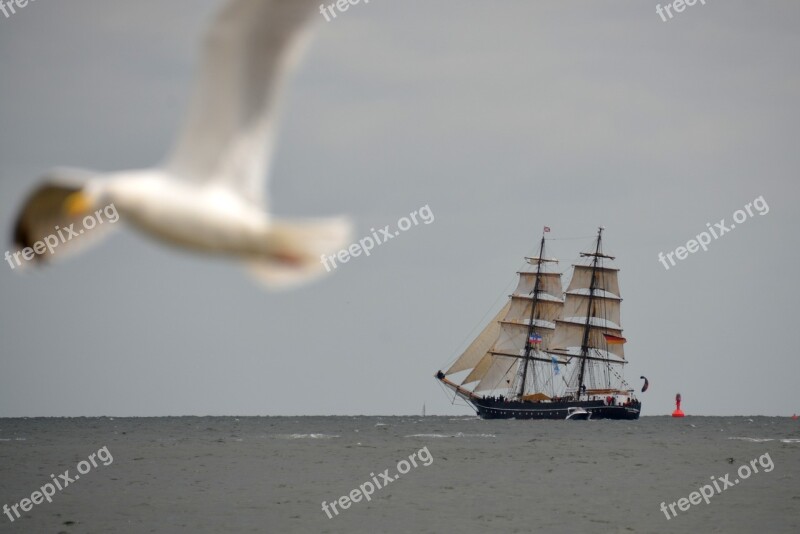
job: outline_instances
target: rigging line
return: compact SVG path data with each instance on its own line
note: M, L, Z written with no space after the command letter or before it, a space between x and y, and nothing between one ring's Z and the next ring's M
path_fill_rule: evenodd
M451 390L450 389L445 387L441 382L438 382L439 387L445 392L448 398L451 392ZM456 393L454 393L454 397L451 401L451 405L455 405L457 399L464 400Z
M621 382L623 384L629 388L630 384L626 381L624 377L623 377L612 368L610 368L610 361L608 364L611 371Z
M498 389L502 389L502 387L498 388L496 384L498 383L506 377L511 369L514 365L516 363L517 363L516 359L511 359L513 360L501 377L500 376L494 386L492 386L492 388L486 391L494 391ZM493 364L491 365L494 365L494 361Z
M450 396L450 390L445 388L441 382L438 382L438 385L441 387L448 397ZM451 401L451 405L455 403L455 399L454 397Z
M572 269L573 265L586 266L587 263L591 264L591 260L587 260L586 258L579 256L571 258L564 258L562 262L564 264L569 264L561 272L562 275L571 269Z
M554 241L571 240L592 239L595 237L593 236L574 236L574 237L552 238L546 238L547 241Z
M499 295L476 325L471 329L458 345L460 348L455 351L454 355L451 355L447 365L444 367L449 368L466 349L465 344L481 326L486 324L486 320L489 315L492 315L492 311L500 300L506 295L507 298L508 288L515 284L517 276L515 272L510 281L505 287L506 289ZM524 261L516 270L520 272L527 262Z

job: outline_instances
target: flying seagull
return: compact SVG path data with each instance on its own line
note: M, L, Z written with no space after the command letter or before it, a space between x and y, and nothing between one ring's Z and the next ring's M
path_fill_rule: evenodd
M229 256L245 263L258 278L271 287L285 287L300 284L326 272L319 258L344 248L350 239L351 225L346 217L300 220L278 220L268 213L265 201L265 181L275 137L279 97L287 78L297 63L310 35L311 19L316 10L316 0L229 0L219 12L204 42L202 64L186 122L166 163L156 168L105 174L63 169L51 171L23 205L14 230L13 240L19 252L54 233L54 228L80 227L81 220L112 204L120 218L146 234L169 244L201 252ZM63 243L50 254L39 254L33 257L38 263L73 252L104 235L113 225L105 224Z

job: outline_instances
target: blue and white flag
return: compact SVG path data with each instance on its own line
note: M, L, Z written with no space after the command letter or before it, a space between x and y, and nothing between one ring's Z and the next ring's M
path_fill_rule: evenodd
M559 375L560 372L557 359L555 356L551 356L551 360L553 365L555 375Z

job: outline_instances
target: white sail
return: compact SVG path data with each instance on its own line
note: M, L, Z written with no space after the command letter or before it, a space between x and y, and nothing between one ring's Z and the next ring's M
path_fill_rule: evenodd
M486 353L470 373L466 376L462 382L462 385L470 384L481 380L486 374L494 361L491 353Z
M515 358L510 358L487 355L491 362L484 376L473 390L475 392L499 389L506 389L510 388L516 375L520 360Z
M594 296L592 299L592 312L591 317L600 318L612 322L615 326L620 326L620 307L621 299L614 297L608 297ZM582 294L567 293L563 308L563 312L562 317L565 319L578 317L583 318L589 317L589 307L590 297Z
M602 267L599 266L594 269L596 273L594 287L610 293L619 297L621 297L618 281L618 269ZM566 292L573 292L576 290L590 290L593 268L593 266L573 265L573 275Z
M524 349L528 334L529 326L505 322L500 322L500 332L495 343L484 355L472 371L461 384L467 384L480 380L485 388L490 383L494 382L505 384L504 382L496 382L515 365L524 354ZM555 330L549 330L548 334L543 334L548 336Z
M472 391L482 391L495 388L506 388L515 376L528 339L530 318L536 273L521 272L517 288L507 303L495 316L479 335L444 374L450 375L464 371L471 370L461 382L461 386L479 382ZM561 317L563 302L559 299L563 293L560 273L540 273L539 289L534 320L535 332L542 336L542 342L533 348L545 348L554 332L555 321ZM538 356L545 360L545 355Z
M501 332L492 350L501 353L523 356L528 336L529 326L517 323L501 322ZM539 334L543 339L541 345L547 347L554 332L553 328L539 327L535 327L535 332Z
M568 349L574 347L582 347L585 329L585 325L567 321L557 320L556 325L555 334L549 345L550 350L562 353ZM622 330L615 328L595 326L589 326L588 347L593 348L612 353L624 359L624 345L620 344L608 344L603 334L607 334L618 337L622 337Z
M522 411L531 416L539 407L537 403L598 401L591 396L622 393L630 400L632 390L622 375L625 359L621 320L621 299L617 269L603 266L604 261L615 259L602 251L602 228L599 229L594 251L581 253L582 257L591 258L592 265L573 265L572 275L566 291L562 288L560 273L537 272L553 259L526 258L530 265L520 272L517 286L504 307L445 374L466 373L460 385L447 380L440 371L436 377L475 406L482 417L511 417ZM634 400L633 404L625 404L626 418L641 405ZM545 238L542 239L539 255L544 256ZM506 395L506 399L496 399L497 394Z
M545 294L557 299L561 299L563 292L560 273L543 272L539 274L540 279L539 286L539 294ZM536 280L537 272L517 272L520 278L517 287L514 291L514 295L527 296L531 296Z
M479 335L444 374L448 375L475 368L478 363L492 347L497 339L501 329L500 325L500 321L506 317L512 302L508 302L495 316Z
M531 316L531 310L533 303L533 297L524 297L512 295L510 308L507 314L504 318L505 321L529 324ZM555 320L562 317L562 309L565 304L561 301L555 301L538 299L536 304L534 324L537 324L536 319L553 324Z

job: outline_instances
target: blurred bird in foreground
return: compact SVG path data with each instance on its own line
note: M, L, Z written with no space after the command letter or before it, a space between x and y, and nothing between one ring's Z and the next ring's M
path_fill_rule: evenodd
M67 228L113 203L122 218L147 235L168 243L201 252L225 255L243 261L258 278L271 287L285 287L299 284L325 273L319 257L344 248L350 239L351 226L347 218L299 220L276 220L265 210L265 182L274 142L279 96L288 75L296 65L309 36L311 17L317 12L314 0L230 0L217 16L206 39L200 74L190 106L188 119L172 153L165 164L157 168L106 174L62 169L51 171L27 200L18 217L14 233L15 246L22 250L54 233L54 227ZM54 254L41 254L34 257L39 262L75 251L105 234L113 225L104 224L57 248Z

